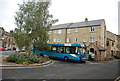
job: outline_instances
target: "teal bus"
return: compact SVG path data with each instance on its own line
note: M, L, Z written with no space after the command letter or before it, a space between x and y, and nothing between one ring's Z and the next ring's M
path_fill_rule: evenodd
M86 48L84 44L46 44L49 46L49 50L44 49L43 51L39 51L33 50L33 53L37 54L41 56L47 55L51 58L61 59L67 61L80 61L85 62L87 60L86 53Z

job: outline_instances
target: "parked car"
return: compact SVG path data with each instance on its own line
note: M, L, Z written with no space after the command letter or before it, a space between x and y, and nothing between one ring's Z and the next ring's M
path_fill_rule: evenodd
M11 50L10 46L9 48L8 46L7 50Z
M17 48L16 47L16 52L20 52L21 51Z
M0 47L0 51L4 51L5 49L2 47Z

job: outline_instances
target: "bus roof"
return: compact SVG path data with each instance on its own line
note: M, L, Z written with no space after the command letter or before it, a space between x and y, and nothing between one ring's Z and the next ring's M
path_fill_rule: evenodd
M46 45L57 46L79 46L80 48L81 44L66 44L68 43L62 44L53 44L49 43Z

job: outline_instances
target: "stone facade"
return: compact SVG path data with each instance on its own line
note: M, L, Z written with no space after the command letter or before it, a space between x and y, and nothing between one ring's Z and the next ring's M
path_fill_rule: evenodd
M119 51L118 50L117 45L118 43L117 38L119 37L114 34L106 30L106 26L105 21L104 19L99 19L101 20L86 21L74 23L70 23L57 25L51 27L51 31L49 31L49 38L48 43L81 43L79 44L85 43L87 46L87 50L92 52L95 53L96 60L105 60L112 57L111 50L113 50L113 52ZM108 46L106 45L107 41L110 41L110 46ZM114 42L114 46L111 46L111 43Z
M115 55L119 53L119 47L118 46L119 42L118 38L119 39L117 35L112 33L113 32L107 31L106 30L107 34L107 43L106 47L107 45L106 50L107 54L106 52L107 56L110 56L108 57L106 58L111 58Z
M3 34L4 30L1 26L0 28L0 47L4 46L3 45L3 40L2 42L3 38Z
M5 31L3 28L0 28L0 32L1 36L0 34L1 38L0 43L1 47L6 48L8 48L12 50L15 46L16 47L14 39L10 33Z

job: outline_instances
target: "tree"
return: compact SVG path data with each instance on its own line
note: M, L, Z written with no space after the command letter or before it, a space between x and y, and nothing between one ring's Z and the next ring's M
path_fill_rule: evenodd
M32 48L32 44L34 43L38 44L37 46L42 49L44 48L44 46L46 43L48 39L48 34L46 33L50 30L50 26L53 26L51 25L58 21L57 19L53 19L53 16L49 14L48 7L49 9L50 3L51 2L39 2L32 0L34 1L23 2L23 4L19 4L19 11L16 12L15 20L16 22L17 28L14 29L13 34L14 37L17 45L18 47L18 48L22 49L24 46L27 53L31 53L30 52Z

